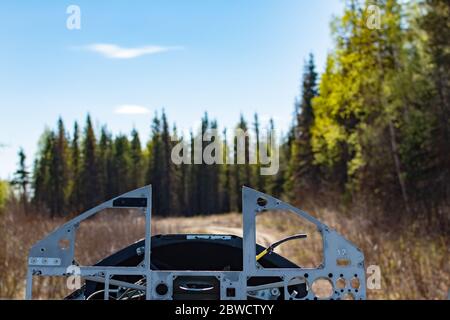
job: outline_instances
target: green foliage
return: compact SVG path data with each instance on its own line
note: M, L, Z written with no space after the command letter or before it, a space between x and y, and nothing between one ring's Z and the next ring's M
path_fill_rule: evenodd
M386 0L375 3L381 8L381 28L372 30L366 27L367 14L365 10L369 2L362 4L351 0L341 19L335 20L333 32L336 40L336 50L329 55L326 70L321 78L319 94L313 101L315 120L311 138L316 164L322 167L323 178L355 195L367 195L390 207L394 204L400 204L410 214L412 205L421 199L430 198L429 190L436 186L435 174L441 177L448 176L448 151L441 158L439 150L448 150L450 145L446 138L448 119L445 102L438 96L445 97L449 90L444 86L433 91L430 85L429 61L436 61L431 70L439 69L438 64L445 64L442 54L442 48L448 48L448 42L437 36L439 28L448 31L448 6L439 1L425 1L427 16L435 18L422 24L426 27L420 31L417 21L422 19L415 9L417 3L403 3L393 0ZM438 110L429 103L437 100L441 103ZM435 71L436 84L441 84L439 71ZM427 43L439 48L435 51L429 47L425 50ZM449 196L440 194L438 203ZM424 29L430 38L422 36ZM434 157L441 159L440 163L433 161ZM433 11L439 8L439 14ZM438 95L439 90L445 94Z
M301 196L313 191L317 188L318 174L318 168L314 162L314 155L311 136L315 118L312 102L317 95L317 79L318 75L315 70L314 58L311 54L308 62L305 67L302 86L302 97L300 101L296 106L296 120L295 125L292 131L292 141L288 152L290 152L286 181L285 192L290 199L294 200Z
M1 181L0 179L0 212L5 207L7 200L9 196L9 184L5 181Z
M362 1L347 1L344 13L333 21L332 32L336 46L328 55L325 72L318 76L312 55L304 67L301 91L293 123L285 136L276 138L283 143L280 148L280 169L277 175L266 177L260 175L261 164L250 165L249 140L245 141L245 165L172 164L173 135L180 139L194 160L194 140L210 129L218 129L218 123L204 114L198 133L191 132L190 139L183 139L170 124L164 111L160 117L156 114L151 123L152 132L146 148L142 149L138 131L132 130L131 139L125 135L114 136L103 126L98 140L89 115L82 135L76 123L72 140L66 133L61 119L55 132L46 130L40 140L38 153L33 170L33 202L53 214L79 211L150 182L154 190L153 209L160 215L183 215L207 214L242 210L240 187L246 185L279 197L285 197L293 201L319 193L325 194L338 190L345 200L363 201L387 212L397 212L397 218L407 213L414 218L426 215L431 220L437 217L445 222L448 218L443 209L450 201L450 82L448 74L450 67L450 7L446 1L431 0L404 2L396 0ZM264 128L256 114L251 125L241 116L235 128L253 131L259 148L266 148L272 155L275 151L263 137L264 130L275 135L273 120ZM218 137L224 159L237 161L236 140L228 141L225 129L222 137ZM367 26L369 15L367 6L377 4L381 11L381 29L372 29ZM26 169L23 164L17 171L23 195L27 194ZM203 151L210 142L202 142Z

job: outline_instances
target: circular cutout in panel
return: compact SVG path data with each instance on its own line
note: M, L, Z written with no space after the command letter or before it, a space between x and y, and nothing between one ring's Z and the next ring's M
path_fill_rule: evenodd
M156 293L160 296L165 296L168 292L169 291L168 287L165 283L161 283L157 285L155 289Z
M344 295L342 299L343 300L355 300L355 298L353 294L352 293L348 293Z
M351 287L354 289L359 289L360 287L360 280L358 278L354 277L354 279L353 277L351 281L350 284L351 282Z
M266 206L268 202L267 199L263 198L264 197L259 197L257 200L257 205L261 207L265 207Z
M333 284L330 279L326 278L317 278L312 284L311 288L315 296L316 297L320 299L328 299L332 296L334 291Z
M309 289L308 284L305 278L303 277L296 277L291 279L288 283L287 289L290 297L290 299L303 299L308 295L308 291Z
M339 289L344 289L346 286L346 282L345 278L342 278L342 277L336 280L336 288Z

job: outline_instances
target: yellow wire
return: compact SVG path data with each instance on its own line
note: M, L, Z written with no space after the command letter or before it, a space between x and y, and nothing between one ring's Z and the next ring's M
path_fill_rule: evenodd
M256 256L256 261L258 261L262 258L269 252L268 249L265 249L265 250L261 252L261 253Z

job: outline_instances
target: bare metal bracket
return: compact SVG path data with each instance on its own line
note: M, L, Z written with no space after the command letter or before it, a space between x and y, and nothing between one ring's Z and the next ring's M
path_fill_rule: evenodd
M150 300L171 300L173 293L173 280L180 276L216 277L220 283L220 300L245 300L250 296L264 297L267 289L273 298L279 296L279 291L284 290L285 299L299 300L304 299L317 299L312 289L299 299L287 289L302 277L307 283L308 287L318 279L326 279L332 283L333 292L328 299L343 299L345 295L350 295L355 299L366 299L364 255L357 247L333 230L305 212L277 199L265 194L246 187L242 189L243 211L243 271L159 271L151 269L151 207L152 192L151 185L127 193L104 203L80 215L57 229L31 248L28 259L26 299L32 299L33 276L73 276L73 270L78 270L76 275L88 280L105 283L104 298L108 300L110 285L144 291L145 297ZM106 209L116 208L142 208L145 213L145 243L143 264L135 267L74 266L74 253L77 228L81 222ZM256 259L256 215L262 212L272 210L290 211L315 225L323 237L323 264L317 269L296 268L292 269L265 269L258 266ZM259 287L248 286L247 280L254 277L279 277L283 281ZM116 281L113 277L119 275L137 275L148 280L145 285ZM165 284L169 290L162 295L154 289L161 284ZM360 284L357 288L352 287L350 279L356 278ZM344 284L338 288L337 280L344 280ZM192 235L189 237L205 237L205 235ZM231 296L228 293L231 288L235 294Z
M28 265L26 295L26 299L32 299L32 294L33 276L72 276L75 269L78 275L84 278L91 277L99 277L104 279L107 283L111 275L140 275L147 276L150 272L151 232L152 189L150 185L127 193L104 203L78 216L55 230L45 238L38 242L31 248L28 259ZM74 259L76 232L81 222L106 209L113 209L115 208L142 208L145 213L145 252L143 265L136 267L129 268L111 267L77 266L74 269Z
M365 270L364 265L364 256L360 249L335 231L307 213L292 206L280 200L244 186L243 190L244 264L244 272L247 276L254 277L261 277L280 276L284 281L285 297L290 297L289 293L287 289L292 279L299 278L307 279L308 283L313 284L316 280L323 279L329 280L333 285L333 293L328 299L341 299L348 295L357 300L366 298ZM289 211L294 213L315 225L322 236L323 242L323 254L324 260L321 266L315 269L300 268L292 269L264 269L258 268L255 258L256 246L256 216L263 211L270 211L272 210ZM308 295L301 298L311 300L316 298L312 290L308 290ZM352 287L350 279L357 279L359 283L358 288ZM339 280L346 282L345 283L337 284Z

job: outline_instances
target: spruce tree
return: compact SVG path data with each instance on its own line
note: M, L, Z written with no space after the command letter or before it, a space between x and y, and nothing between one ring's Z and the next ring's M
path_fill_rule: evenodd
M172 209L172 213L178 215L187 215L188 213L187 207L188 207L187 201L189 193L188 186L188 164L182 164L180 165L173 165L173 181L174 189L173 191L177 196L172 202L176 201L174 206ZM187 151L187 146L182 135L180 137L176 127L174 124L173 131L174 142L173 140L172 145L173 146L178 143L182 143Z
M77 213L81 210L81 206L80 206L82 198L82 188L80 176L81 170L81 162L80 139L80 132L79 127L77 121L74 124L74 129L72 141L70 146L71 164L71 169L70 176L71 176L69 200L68 199L69 206L71 211Z
M123 135L120 135L115 138L113 147L112 162L112 170L111 174L110 183L112 188L113 196L116 197L132 189L130 176L131 168L130 145L127 136Z
M136 129L132 130L131 137L132 135L130 155L131 160L130 169L130 187L133 189L139 188L143 186L145 175L143 171L144 160L143 157L141 141L138 133Z
M233 208L241 212L242 210L242 202L241 191L243 186L252 187L252 182L251 167L249 163L250 157L250 141L247 135L244 140L242 145L239 145L237 136L233 141L234 155L234 165L232 170L233 172L234 189L233 192L233 201L234 203ZM236 131L237 130L244 133L248 133L248 126L246 121L243 115L241 114L239 122L236 127ZM242 159L244 163L239 164L239 154L241 154ZM245 150L241 150L240 148L245 148Z
M263 192L264 192L264 180L262 175L261 174L261 165L260 150L262 142L261 139L261 134L260 130L261 130L259 118L257 113L255 113L254 116L254 120L253 124L255 140L255 150L256 154L255 155L257 164L253 166L253 170L252 174L253 178L253 185L258 191Z
M285 181L286 164L284 160L289 156L289 146L286 142L279 145L279 139L276 135L274 120L271 118L268 125L265 144L265 148L267 148L267 154L271 157L279 156L280 161L279 166L279 170L276 174L265 177L265 189L267 193L276 197L280 197L283 193L283 189ZM276 145L272 144L273 141Z
M430 119L435 124L431 130L432 138L428 144L431 149L426 158L430 159L430 153L436 161L428 161L426 166L427 170L418 184L422 186L424 190L433 190L432 192L423 194L425 199L433 199L433 207L438 203L450 203L450 98L450 78L449 74L450 66L450 3L447 1L435 0L426 0L421 3L425 13L419 20L419 26L426 36L421 38L426 40L421 44L425 49L427 61L431 62L425 70L426 81L432 83L431 91L433 94L431 98L428 94L426 98L429 103L425 107L435 116ZM441 216L441 220L447 224L445 209L438 212ZM425 167L422 163L418 165L422 168ZM424 62L420 67L423 69Z
M317 74L315 70L314 58L311 53L303 74L302 90L302 97L298 107L299 111L296 114L297 118L295 122L295 127L288 170L288 174L286 184L286 192L288 197L292 200L298 199L299 196L315 191L318 181L318 171L314 161L314 155L311 142L311 129L314 123L314 113L312 103L313 99L317 96Z
M220 212L220 198L219 194L220 172L220 165L216 163L208 166L208 199L207 198L208 203L207 214L216 213ZM210 129L218 135L218 124L216 120L211 121ZM213 154L214 157L221 157L222 150L216 150L214 151L221 154ZM221 139L217 136L211 141L212 143L216 142L221 143L220 140L215 142L215 139Z
M58 121L57 135L56 135L51 154L51 164L49 173L51 198L50 205L50 211L52 215L62 215L66 213L65 211L67 208L69 196L69 181L70 177L69 166L69 146L63 121L60 117Z
M221 167L220 172L219 188L220 196L220 212L223 213L230 212L232 204L231 193L232 195L231 188L232 188L231 181L231 167L232 166L228 165L230 157L230 150L228 146L227 139L227 131L225 128L223 131L223 158L224 164L219 167Z
M29 179L30 172L28 171L26 163L26 156L24 151L21 147L18 154L19 157L18 168L14 174L14 178L12 184L16 186L19 190L20 194L20 200L25 212L27 212L28 196L28 191L29 193L28 187L30 182Z
M165 207L161 204L161 197L163 178L162 179L163 153L163 149L161 135L161 123L159 118L156 112L152 122L151 130L152 129L151 139L148 145L149 153L150 157L149 158L147 173L147 184L152 184L153 201L152 201L154 213L157 215L162 215L164 214L161 209Z
M97 205L101 197L99 194L99 179L97 155L97 143L90 115L87 116L82 146L82 160L81 171L82 193L82 206L85 211Z
M99 182L99 193L102 200L105 201L110 199L114 197L117 188L112 181L114 173L113 158L113 142L112 135L105 126L102 126L101 132L97 150L98 184Z
M161 205L160 209L162 215L171 215L177 210L176 206L178 202L178 195L176 194L174 189L175 185L174 164L172 163L171 156L172 145L171 136L168 120L165 111L163 110L161 118L162 131L161 132L161 167L161 189L160 193Z
M40 137L37 156L34 163L33 174L33 188L34 192L33 199L33 203L36 209L47 212L49 208L49 203L51 198L50 183L51 152L52 152L55 141L55 136L53 132L47 129L46 129Z
M187 200L189 204L189 209L188 211L189 215L196 215L200 213L200 207L201 199L199 195L200 193L200 185L198 177L199 176L200 166L195 164L194 161L195 156L194 152L195 136L191 130L190 135L190 142L191 162L192 164L188 166L188 178L187 185L189 192Z

